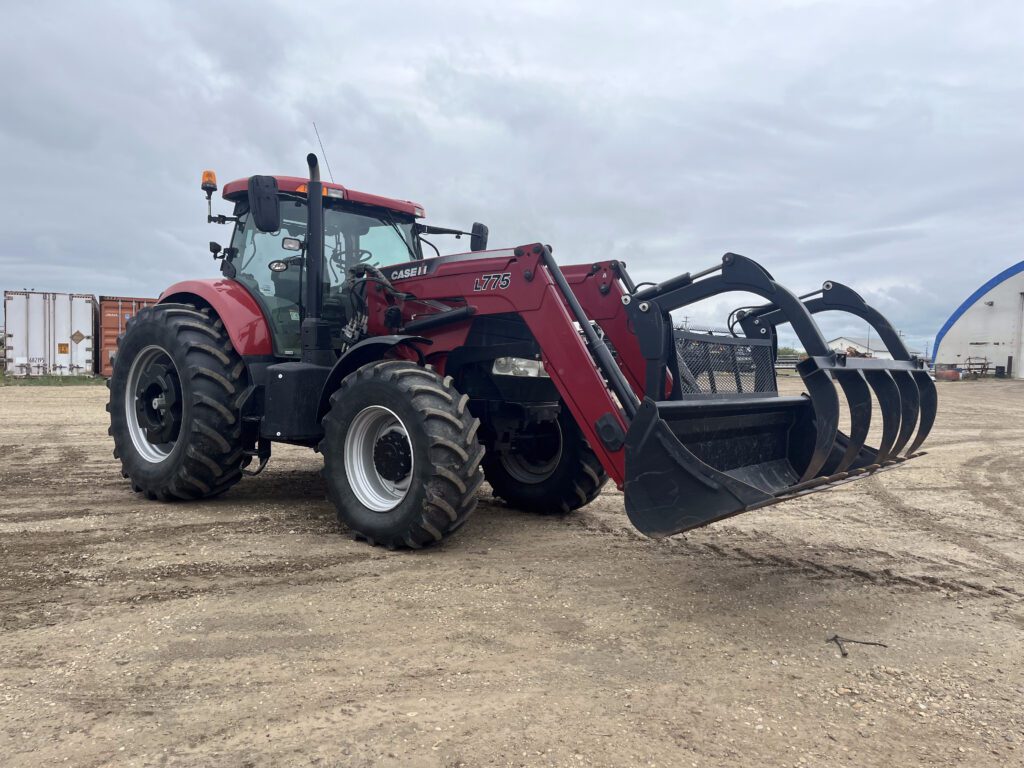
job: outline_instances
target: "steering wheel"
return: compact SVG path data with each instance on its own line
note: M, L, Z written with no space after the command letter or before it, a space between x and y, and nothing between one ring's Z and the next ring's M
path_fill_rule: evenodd
M331 261L340 268L344 269L353 267L368 262L373 256L373 252L365 249L355 249L348 251L339 248L333 251L330 257Z

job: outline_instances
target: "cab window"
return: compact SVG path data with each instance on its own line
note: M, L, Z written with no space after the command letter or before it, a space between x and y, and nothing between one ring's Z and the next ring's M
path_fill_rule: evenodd
M296 357L300 354L300 328L304 313L302 302L306 271L303 254L285 250L281 242L287 237L304 240L306 235L306 203L304 199L282 196L281 206L282 226L281 231L270 233L259 232L252 223L245 203L239 203L235 211L239 220L231 245L238 250L233 262L236 268L237 280L245 285L261 304L270 323L277 356ZM380 268L417 259L412 217L373 209L358 209L335 202L324 207L324 266L323 275L324 317L331 325L332 336L340 348L341 333L353 305L344 294L352 270L364 264Z
M290 357L300 355L301 293L303 267L301 255L283 248L282 240L287 237L305 239L306 219L305 203L297 200L281 200L282 229L271 233L257 231L247 210L236 213L239 219L231 245L238 250L234 260L238 281L245 285L261 304L269 321L276 355ZM285 262L287 269L274 271L269 267L273 262Z

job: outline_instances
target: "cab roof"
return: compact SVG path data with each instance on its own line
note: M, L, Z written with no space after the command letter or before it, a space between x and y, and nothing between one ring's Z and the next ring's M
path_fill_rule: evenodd
M342 199L365 205L383 208L421 218L425 215L423 207L417 203L411 201L395 199L354 190L329 182L322 182L325 196ZM281 192L303 194L307 192L309 180L305 178L288 176L274 176ZM235 180L224 185L222 196L227 200L234 201L243 197L248 190L248 178Z

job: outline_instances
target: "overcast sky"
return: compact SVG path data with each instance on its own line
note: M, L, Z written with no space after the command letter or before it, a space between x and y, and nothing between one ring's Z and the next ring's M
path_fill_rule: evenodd
M303 174L305 153L317 148L311 122L317 122L336 181L353 188L419 201L434 224L466 227L476 219L490 224L492 246L549 241L561 263L622 258L638 280L656 280L709 266L730 250L754 257L789 287L804 293L829 278L849 283L873 302L922 350L951 311L984 280L1024 257L1024 2L634 2L626 4L531 2L331 3L4 2L0 44L1 287L150 296L178 279L218 275L206 242L230 238L226 229L207 225L199 172L214 167L221 182L256 173ZM733 300L692 312L695 322L721 324ZM863 335L862 323L825 323L826 335Z

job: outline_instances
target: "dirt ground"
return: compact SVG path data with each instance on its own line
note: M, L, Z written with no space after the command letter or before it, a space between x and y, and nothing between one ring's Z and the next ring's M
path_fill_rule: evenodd
M491 501L486 485L477 515L448 543L429 552L388 552L350 540L324 498L315 453L278 449L267 471L212 502L167 504L143 501L122 481L106 435L105 388L0 388L0 759L4 766L70 765L789 766L1024 765L1024 384L1009 382L939 383L940 415L926 456L888 473L656 543L631 531L614 488L584 510L565 518L542 518L509 510ZM846 658L825 639L835 634L884 646L849 644Z

